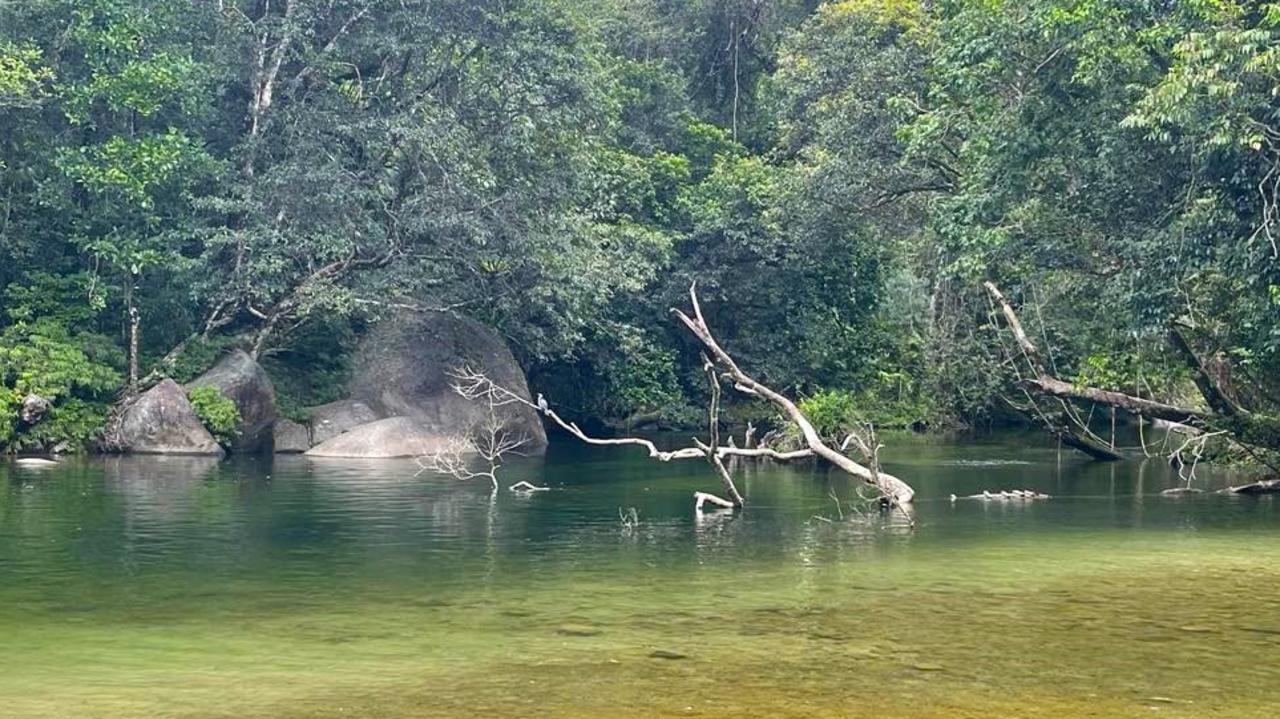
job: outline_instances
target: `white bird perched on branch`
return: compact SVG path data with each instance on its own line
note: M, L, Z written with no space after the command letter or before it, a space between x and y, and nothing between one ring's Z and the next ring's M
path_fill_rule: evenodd
M537 406L540 412L546 414L549 409L549 405L542 393L538 393L536 401Z

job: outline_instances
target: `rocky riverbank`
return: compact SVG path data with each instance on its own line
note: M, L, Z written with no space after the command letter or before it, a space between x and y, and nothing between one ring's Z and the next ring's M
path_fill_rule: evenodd
M347 398L307 409L301 418L282 417L268 373L245 351L236 349L221 357L214 366L184 387L170 379L163 379L121 408L113 442L118 450L127 453L209 455L270 452L301 453L317 457L405 457L426 453L488 418L491 408L485 403L463 398L453 390L450 372L461 367L481 368L491 379L529 399L527 382L511 351L497 334L475 320L441 313L417 314L407 312L388 317L363 338L356 353ZM241 418L234 440L223 446L202 423L188 398L187 389L210 385L235 404ZM508 429L528 437L530 450L541 451L546 446L546 435L536 410L521 403L494 408Z

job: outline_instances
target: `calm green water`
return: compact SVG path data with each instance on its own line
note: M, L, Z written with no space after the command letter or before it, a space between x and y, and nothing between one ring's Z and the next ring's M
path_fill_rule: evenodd
M1035 436L959 443L891 437L886 466L919 488L915 530L880 521L836 520L830 492L849 495L845 479L807 468L743 467L747 511L699 519L692 514L690 494L716 485L701 462L657 464L628 450L555 446L548 457L511 466L505 479L546 482L556 489L524 498L438 477L415 477L413 463L321 461L282 457L260 463L148 458L92 459L40 471L0 463L0 717L651 717L1273 717L1280 706L1279 512L1273 499L1157 496L1177 480L1160 460L1100 466L1041 446ZM1043 490L1055 498L1031 503L948 502L946 495L1013 487ZM1239 479L1200 469L1203 487ZM638 510L640 526L623 528L619 508Z

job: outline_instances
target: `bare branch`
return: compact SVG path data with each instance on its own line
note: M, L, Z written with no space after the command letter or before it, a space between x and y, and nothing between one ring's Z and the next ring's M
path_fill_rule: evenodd
M509 403L507 396L519 398L515 395L499 388L478 372L468 370L450 374L460 381L453 387L459 395L472 400L484 399L489 404L486 417L467 431L446 441L441 447L417 458L421 470L452 476L462 481L487 477L496 491L498 484L497 474L506 455L519 453L519 449L531 441L528 435L509 430L506 422L498 411L499 406ZM546 489L526 482L520 482L509 487L513 491L532 491ZM478 461L483 463L483 468L474 468Z
M644 448L649 457L661 461L705 458L705 451L700 447L696 446L667 451L659 450L655 443L647 439L636 437L599 438L589 436L573 422L565 420L554 409L540 410L538 405L495 383L486 376L469 368L464 368L450 374L455 380L454 388L460 395L469 399L491 399L497 406L519 402L538 410L563 429L585 443L602 446L632 445ZM717 454L722 458L734 457L777 460L784 462L810 458L815 454L809 449L782 452L766 447L745 448L722 446L717 448Z
M704 370L711 390L711 397L708 409L708 431L710 442L705 445L695 439L695 443L704 453L708 461L716 471L730 498L735 506L740 507L745 503L721 457L718 453L719 443L719 411L721 392L719 378L716 373L714 364L703 355Z

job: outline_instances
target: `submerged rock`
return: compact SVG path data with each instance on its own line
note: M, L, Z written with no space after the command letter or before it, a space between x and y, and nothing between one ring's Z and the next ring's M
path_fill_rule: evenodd
M121 451L137 453L168 454L222 455L223 450L195 414L183 388L171 379L165 379L141 395L121 413L116 430L116 443Z
M524 374L506 344L497 333L475 320L443 313L400 313L386 318L361 340L354 358L350 394L383 417L408 417L427 435L441 438L464 433L488 417L488 404L464 399L453 390L450 372L465 366L483 372L494 382L528 400L530 396ZM521 451L539 451L546 447L546 436L539 414L534 408L517 402L498 408L509 431L525 435L530 441Z
M688 658L688 655L678 652L659 649L651 651L648 655L651 658L666 660L683 660Z
M236 404L241 416L240 431L230 447L236 452L256 452L269 450L272 442L272 428L278 416L274 388L265 370L243 350L236 349L223 357L209 370L188 384L188 388L200 386L213 386Z
M308 412L312 445L317 445L361 425L386 417L374 411L367 403L352 399L344 399L310 408Z
M16 465L26 467L47 467L56 466L59 462L47 458L31 457L19 457L14 460Z
M563 636L578 637L589 637L601 635L603 631L595 627L578 625L565 625L557 628L556 633Z
M362 425L328 440L309 449L305 454L310 457L387 458L419 456L440 448L447 439L427 428L412 418L404 417L391 417Z
M281 418L276 421L273 428L273 445L275 453L303 453L311 447L311 434L306 426L285 418Z

